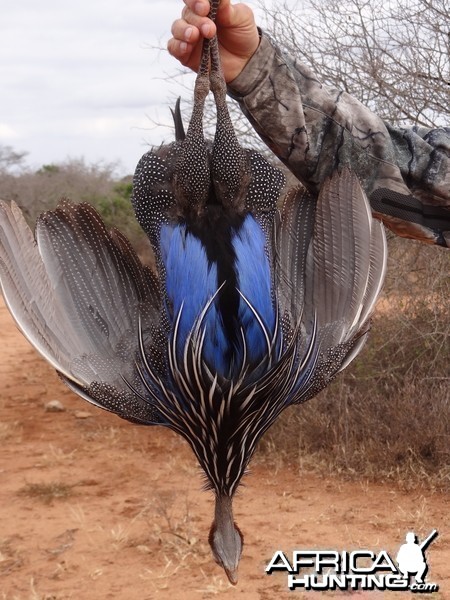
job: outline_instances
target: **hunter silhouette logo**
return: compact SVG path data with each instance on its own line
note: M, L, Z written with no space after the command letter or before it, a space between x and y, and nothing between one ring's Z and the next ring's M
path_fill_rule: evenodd
M302 550L293 552L291 562L282 551L276 551L265 570L269 575L276 571L286 571L288 575L288 589L293 590L300 588L307 590L381 590L410 591L416 593L430 593L439 591L439 584L424 581L429 567L424 552L439 533L435 529L419 544L414 532L408 532L404 543L400 547L395 560L384 549L377 553L366 549L339 552L334 550Z
M416 584L424 584L424 578L428 570L428 567L425 556L425 550L438 535L437 530L433 530L429 535L421 544L417 543L415 532L408 532L406 536L406 543L401 546L397 555L397 561L399 568L405 579L409 580L411 575L414 574Z

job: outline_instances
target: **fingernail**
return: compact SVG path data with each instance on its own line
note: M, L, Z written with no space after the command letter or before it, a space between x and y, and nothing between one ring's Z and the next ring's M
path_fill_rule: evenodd
M193 30L192 27L190 27L186 29L184 36L186 40L189 40L191 38Z
M208 36L210 33L210 26L206 23L201 26L201 31L204 37Z
M188 47L186 42L180 42L180 47L179 45L180 51L181 53L185 53L187 51L187 47Z

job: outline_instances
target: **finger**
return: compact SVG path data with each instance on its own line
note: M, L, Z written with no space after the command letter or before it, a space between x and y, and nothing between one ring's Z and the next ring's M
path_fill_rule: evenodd
M189 7L185 7L182 12L182 21L184 20L187 24L197 28L203 37L211 38L215 35L216 31L216 27L212 20L206 17L202 17L192 11Z
M169 53L175 58L179 60L183 65L189 60L193 50L194 46L184 41L179 40L174 38L170 38L167 43L167 49Z
M198 28L193 26L189 23L183 19L179 19L174 21L172 25L171 32L175 40L187 42L194 44L199 40L201 34Z
M183 0L185 4L191 11L199 16L204 17L208 15L210 9L210 5L209 0Z
M237 27L241 28L244 26L254 25L254 14L251 8L247 4L240 3L232 5L229 0L221 0L220 7L220 11L217 16L217 23L221 26L229 28Z

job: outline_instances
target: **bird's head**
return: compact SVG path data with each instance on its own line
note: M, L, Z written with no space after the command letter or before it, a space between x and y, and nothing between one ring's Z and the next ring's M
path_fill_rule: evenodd
M212 524L209 536L209 541L215 561L223 568L231 584L236 585L238 578L237 573L239 561L242 553L243 545L243 535L233 520L232 503L232 499L228 496L216 496L215 518Z

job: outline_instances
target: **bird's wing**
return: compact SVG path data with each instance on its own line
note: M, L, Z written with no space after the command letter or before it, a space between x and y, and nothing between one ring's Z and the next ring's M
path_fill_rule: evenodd
M287 281L282 283L281 290L286 289L285 309L287 313L300 319L300 324L294 331L294 338L297 348L297 364L301 366L296 376L298 381L293 387L288 402L293 403L303 402L313 397L331 382L333 378L355 358L364 345L369 327L369 320L384 280L387 254L384 232L381 224L373 220L368 202L356 176L349 169L342 169L324 183L312 215L307 210L307 205L303 206L288 198L281 214L280 239L280 254ZM289 293L289 278L304 288L300 292L293 286ZM295 313L295 304L298 300L301 312ZM311 222L313 218L314 224L311 237ZM290 307L290 292L294 301Z
M0 203L0 280L6 303L18 326L27 338L73 388L99 406L118 412L114 405L104 400L97 386L109 386L117 396L122 394L125 403L131 401L131 395L139 391L135 362L139 361L140 347L143 343L148 347L155 343L160 315L160 298L158 282L152 273L140 263L127 240L118 231L108 232L97 212L87 204L75 205L63 200L56 210L45 213L38 218L35 240L19 208L14 204ZM91 393L92 385L98 391L97 395ZM131 394L129 384L137 386ZM144 421L142 413L137 420Z
M290 188L286 194L280 211L276 229L276 239L274 244L276 249L276 257L275 266L277 293L281 318L287 327L295 329L300 321L303 311L305 296L305 278L308 253L313 233L316 201L304 188Z
M65 347L66 340L71 340L76 355L81 353L74 325L69 319L67 323L61 316L65 307L53 302L52 285L32 233L25 220L21 211L15 203L9 205L1 201L0 206L0 279L5 302L21 331L40 353L56 368L69 375L71 358Z
M309 310L317 315L318 329L323 332L323 344L329 348L348 342L362 331L372 312L385 277L387 253L385 237L382 225L373 219L367 198L355 174L345 167L341 172L335 172L324 184L320 192L317 204L311 259L308 265L307 278L310 282Z

